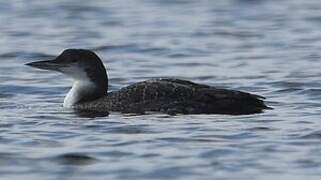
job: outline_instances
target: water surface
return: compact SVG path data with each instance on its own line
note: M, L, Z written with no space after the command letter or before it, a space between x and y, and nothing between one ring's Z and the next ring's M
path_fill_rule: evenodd
M266 0L203 0L199 1L187 0L153 0L69 1L20 0L20 1L0 1L0 60L0 179L180 179L184 180L209 179L319 179L321 174L321 62L321 14L321 1L289 0L280 1ZM256 93L266 97L269 105L276 109L260 114L239 116L219 115L188 115L170 116L165 114L133 115L113 113L106 117L89 117L61 107L63 99L70 87L71 80L58 73L42 71L25 66L24 63L37 60L47 60L58 54L65 48L84 48L94 50L103 60L107 68L110 81L109 90L115 90L135 82L155 77L177 77L201 83Z

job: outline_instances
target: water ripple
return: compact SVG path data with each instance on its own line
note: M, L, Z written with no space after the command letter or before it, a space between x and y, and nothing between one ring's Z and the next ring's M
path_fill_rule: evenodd
M8 179L100 179L245 179L320 179L321 99L321 52L320 14L321 4L317 1L291 0L280 1L242 0L210 1L175 0L135 1L128 0L93 1L64 1L20 0L20 1L0 1L0 20L3 25L0 30L0 60L0 166L1 177ZM155 77L175 77L220 87L241 90L265 96L268 104L275 109L260 114L241 116L215 115L184 115L172 116L154 113L142 115L136 114L104 113L76 111L62 107L63 99L73 82L61 74L33 69L23 64L31 61L51 59L65 48L86 48L97 52L107 67L109 77L109 90L116 90L132 83Z

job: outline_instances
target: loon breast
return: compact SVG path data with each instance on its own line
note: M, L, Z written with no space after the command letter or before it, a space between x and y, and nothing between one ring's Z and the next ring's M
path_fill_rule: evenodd
M100 98L93 101L80 103L74 105L74 108L79 109L84 109L98 111L118 111L128 113L143 113L147 111L158 111L170 114L231 114L236 115L245 114L260 113L265 109L271 109L263 103L263 97L257 95L239 91L215 88L210 86L199 84L184 80L176 79L152 79L145 81L139 82L123 88L118 91L109 92L106 96Z

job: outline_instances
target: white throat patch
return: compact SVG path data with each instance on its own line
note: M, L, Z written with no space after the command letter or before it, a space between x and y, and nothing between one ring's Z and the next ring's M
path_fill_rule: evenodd
M63 107L71 108L77 103L86 95L91 93L95 90L96 86L88 77L86 72L78 65L71 65L73 66L66 67L61 69L62 72L67 75L73 78L74 80L72 87L69 91L64 100Z
M94 91L95 91L96 85L88 79L86 80L75 80L71 89L68 93L64 100L63 107L70 108L71 108L86 94L88 94Z

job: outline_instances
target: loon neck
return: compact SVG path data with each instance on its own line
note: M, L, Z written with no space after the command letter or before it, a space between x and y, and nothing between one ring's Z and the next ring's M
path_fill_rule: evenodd
M69 108L70 108L76 105L76 104L94 100L103 96L107 95L107 90L108 82L103 83L101 82L97 82L87 79L85 80L75 80L72 87L69 91L64 100L64 102L63 106Z

